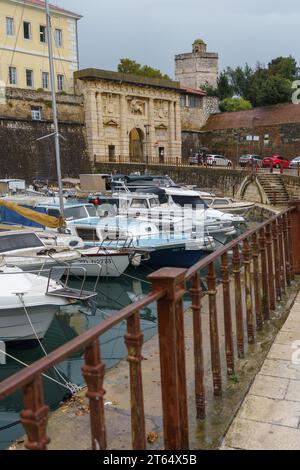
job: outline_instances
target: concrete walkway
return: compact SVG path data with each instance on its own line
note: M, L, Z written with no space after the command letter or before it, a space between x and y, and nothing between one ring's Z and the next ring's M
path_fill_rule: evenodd
M235 449L256 450L300 450L300 293L285 324L276 339L264 363L229 430L220 449L225 450Z

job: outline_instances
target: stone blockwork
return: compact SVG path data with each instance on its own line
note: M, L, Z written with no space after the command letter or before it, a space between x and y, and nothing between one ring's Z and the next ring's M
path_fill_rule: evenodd
M6 88L6 98L3 105L0 100L0 117L32 120L32 109L40 108L42 121L52 121L52 106L51 93L40 90L39 91L10 88ZM84 124L84 117L83 98L80 96L70 95L62 93L57 93L57 101L59 120L62 122L73 122L79 124Z
M218 54L207 52L207 46L203 40L199 39L194 42L192 52L176 55L175 60L175 70L176 80L180 81L182 86L198 89L206 85L216 88L217 86L218 72Z
M34 177L56 178L56 167L54 146L54 142L51 138L40 141L36 139L54 132L51 122L42 122L0 118L0 140L1 144L0 153L0 174L1 178L24 178L30 183ZM77 177L82 172L89 172L90 168L86 150L84 127L80 124L68 123L60 123L60 131L64 139L61 140L61 151L62 173L64 177Z
M56 178L56 167L53 138L37 141L39 138L53 133L51 94L47 92L6 88L6 102L0 105L0 176L24 178L29 182L35 177ZM61 159L63 175L78 177L80 172L91 171L87 153L84 120L83 99L79 96L59 94L57 95L60 134L64 137L61 141ZM32 109L41 111L41 121L32 120Z
M173 81L149 78L94 69L89 69L76 72L77 86L78 92L83 94L85 107L85 118L87 133L89 154L91 159L94 163L104 161L115 161L120 158L124 161L138 161L145 162L149 159L160 161L181 159L181 125L180 102L181 91L178 83Z
M201 97L201 106L195 107L181 106L181 123L183 132L188 131L200 131L205 124L207 120L211 114L219 112L219 102L218 98L206 96Z
M210 116L202 130L203 133L201 141L203 145L208 147L212 153L222 153L237 163L239 156L245 153L255 153L264 156L275 154L280 154L289 158L293 158L300 155L300 105L285 104L269 107L257 108L247 111L214 114ZM258 140L254 142L247 140L247 136L252 136L253 134Z

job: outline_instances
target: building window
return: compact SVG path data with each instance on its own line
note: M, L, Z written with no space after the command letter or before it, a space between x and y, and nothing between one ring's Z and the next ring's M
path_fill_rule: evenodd
M40 42L42 43L46 43L47 39L47 35L46 26L40 26Z
M190 95L189 95L188 99L189 103L189 107L192 108L198 108L202 107L202 98L198 96Z
M64 75L58 74L57 77L57 83L58 91L64 91L65 88L65 84Z
M33 71L28 69L26 71L26 86L32 88L33 86Z
M17 71L16 67L9 67L9 81L10 85L17 85Z
M42 72L42 88L44 89L48 89L49 87L49 73L47 72Z
M24 21L23 23L23 27L24 39L30 40L31 38L31 23L29 22Z
M37 106L32 106L31 108L31 112L32 120L37 121L41 121L42 119L42 108Z
M63 33L61 29L55 29L55 36L56 46L58 47L62 47L63 45Z
M14 19L11 17L6 17L6 35L9 36L14 36Z

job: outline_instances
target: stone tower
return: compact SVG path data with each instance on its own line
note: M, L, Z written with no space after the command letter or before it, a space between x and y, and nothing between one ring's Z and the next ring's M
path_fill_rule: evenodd
M207 44L201 39L196 39L193 44L193 48L191 53L180 54L175 56L175 68L176 80L180 82L183 87L198 89L206 85L211 86L215 88L217 86L218 72L218 54L216 53L207 52Z

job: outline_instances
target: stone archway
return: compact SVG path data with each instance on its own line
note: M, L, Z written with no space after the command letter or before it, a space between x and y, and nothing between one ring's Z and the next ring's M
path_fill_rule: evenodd
M133 128L129 134L129 151L130 161L135 162L143 162L144 160L144 135L143 131L139 128Z

